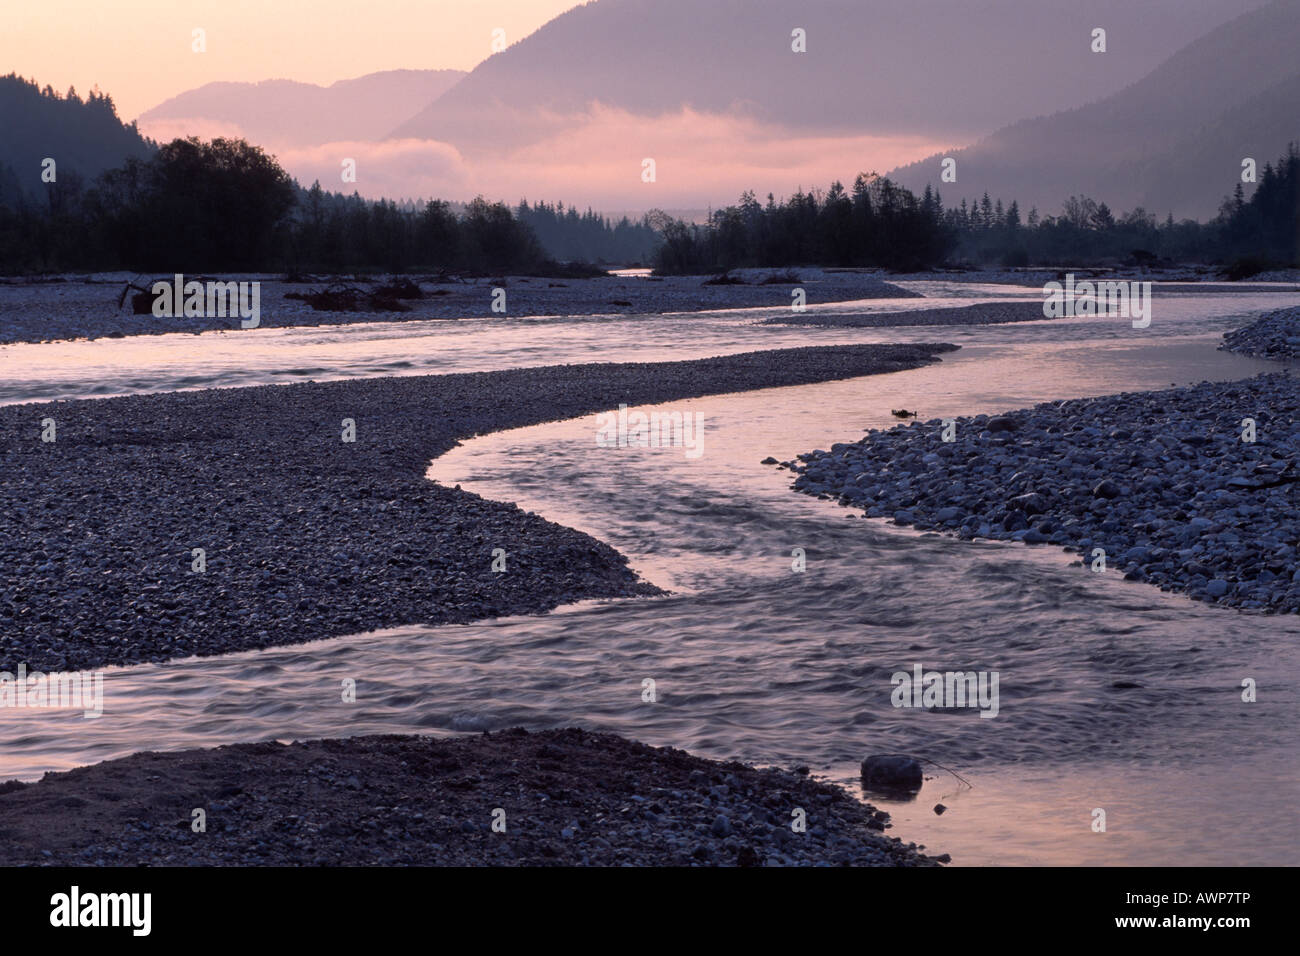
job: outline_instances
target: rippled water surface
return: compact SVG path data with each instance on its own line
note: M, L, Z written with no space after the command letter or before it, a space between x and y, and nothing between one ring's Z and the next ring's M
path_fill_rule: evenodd
M1086 573L1058 549L923 536L790 491L788 471L758 464L768 454L783 459L893 423L890 408L917 409L924 418L998 411L1045 400L1247 376L1277 366L1215 351L1219 333L1243 314L1288 303L1271 295L1158 298L1152 328L1138 332L1119 319L987 327L811 331L753 326L753 312L622 320L556 320L539 336L535 320L509 332L429 331L398 326L287 331L250 353L238 371L212 365L200 350L164 371L142 359L136 379L183 376L221 385L280 380L294 356L319 379L357 374L381 350L428 371L609 359L679 357L798 344L861 341L953 341L966 346L939 365L884 376L707 398L670 406L703 415L703 454L691 460L679 449L599 448L594 417L478 437L432 463L430 477L519 505L599 537L625 553L639 573L674 592L668 598L590 602L547 615L437 628L406 628L271 650L105 672L105 717L88 721L73 713L0 711L0 776L28 776L145 749L173 749L243 740L386 732L440 732L579 724L713 756L810 768L856 788L857 764L866 753L909 751L958 772L970 788L939 768L910 804L871 799L894 813L897 834L967 863L1292 863L1300 783L1294 728L1300 715L1300 619L1221 611L1114 576ZM917 664L929 670L998 670L1000 677L999 716L893 708L890 675ZM88 362L65 361L64 346L32 346L69 394L95 393ZM167 351L172 345L119 340L75 346ZM345 676L358 680L358 703L341 704L338 687ZM1242 704L1239 685L1246 676L1259 681L1259 702ZM1093 808L1107 810L1107 832L1091 831ZM808 554L805 573L790 569L795 547ZM645 678L656 681L657 703L640 699Z
M648 361L695 358L753 350L815 344L933 341L1007 343L1093 339L1132 339L1134 331L1126 320L1084 318L978 327L917 327L893 329L850 329L759 325L760 319L788 315L788 310L753 309L691 314L404 321L316 327L269 328L0 346L0 404L65 398L102 397L140 392L329 380L343 378L476 371L594 361ZM1295 294L1277 293L1156 296L1151 327L1142 331L1142 341L1231 328L1244 316L1295 302ZM927 298L883 299L808 308L810 313L850 314L967 305L998 298L1042 300L1041 294L1021 287L939 282L901 282Z

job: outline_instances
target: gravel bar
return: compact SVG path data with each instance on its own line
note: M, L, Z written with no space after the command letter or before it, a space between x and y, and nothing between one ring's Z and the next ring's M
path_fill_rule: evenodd
M508 320L523 317L688 313L725 309L790 306L793 286L803 288L808 304L821 304L879 298L912 298L920 295L874 276L829 274L812 269L797 276L799 282L766 283L764 274L736 273L741 285L707 285L707 276L566 278L561 279L509 276L451 281L417 281L424 298L402 302L409 311L315 311L307 303L285 297L327 287L330 280L289 283L276 276L216 276L217 280L259 281L259 328L332 326L361 323L464 319ZM173 281L171 276L144 278L123 275L116 280L105 277L54 281L0 281L0 344L219 330L240 330L241 317L134 315L129 301L121 308L116 304L127 278L148 289L155 279ZM344 281L347 285L370 291L388 281L385 276ZM504 314L493 309L495 289L504 289Z
M1080 552L1084 569L1111 572L1224 606L1271 612L1300 612L1300 573L1296 551L1300 538L1300 471L1294 462L1300 445L1300 379L1279 372L1246 380L1049 403L992 417L984 415L955 419L954 442L943 442L944 423L938 419L869 433L860 440L799 456L802 463L784 462L799 474L793 487L917 529L949 533L965 539L984 538L1053 544ZM1254 441L1247 441L1246 419L1254 420ZM1104 552L1105 565L1098 566L1096 548Z
M1269 359L1289 360L1300 357L1300 306L1272 312L1244 327L1226 333L1220 349L1237 353Z
M1046 320L1040 300L1035 302L1013 301L994 301L961 307L935 308L862 314L814 313L798 313L766 319L760 324L842 327L969 326Z
M867 345L786 349L676 362L603 364L181 392L0 407L0 669L69 670L256 649L415 623L437 624L544 611L579 599L659 593L636 577L618 552L591 537L505 504L426 480L429 460L476 434L580 416L619 406L659 403L699 396L842 379L925 366L956 345ZM491 570L496 548L506 551L504 574ZM343 419L355 422L355 442L345 443ZM46 419L53 419L55 442L42 441ZM195 571L195 547L205 550L203 572Z
M0 784L0 865L389 865L444 866L791 865L936 866L948 857L927 858L916 846L882 834L889 817L801 769L789 771L707 760L672 748L655 748L612 735L567 728L532 734L516 729L470 737L373 736L292 743L267 742L170 753L148 752L44 777L40 782ZM801 808L807 823L801 833L793 825ZM203 811L202 829L196 833L196 809Z

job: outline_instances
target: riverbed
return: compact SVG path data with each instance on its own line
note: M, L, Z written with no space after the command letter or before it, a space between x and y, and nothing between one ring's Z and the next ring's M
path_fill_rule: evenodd
M1222 331L1295 299L1288 294L1158 296L1150 328L1095 318L978 327L821 329L758 325L772 310L633 317L599 317L291 329L11 346L1 350L4 402L205 387L601 361L647 361L812 344L948 341L964 346L939 365L881 376L676 402L660 411L701 415L704 453L690 458L679 448L600 448L595 416L477 437L431 463L429 475L589 533L629 556L632 567L670 596L585 603L544 615L438 628L403 628L283 648L106 671L104 717L91 721L69 712L0 711L0 776L24 778L146 749L174 749L256 739L580 725L711 756L810 769L855 788L858 762L866 753L909 752L950 768L971 785L936 767L916 801L872 800L892 813L899 836L953 856L954 864L1292 864L1300 768L1292 732L1300 712L1300 621L1214 609L1118 576L1086 574L1055 549L919 535L789 491L790 473L763 465L894 423L890 409L915 409L924 418L990 413L1050 400L1249 376L1277 365L1215 350ZM893 708L890 675L918 664L934 670L998 670L1002 703L997 717ZM970 304L989 296L1026 297L1025 289L916 282L926 298L837 305L849 312ZM357 679L357 704L342 705L336 688L345 677ZM1257 703L1240 701L1240 682L1250 676L1261 685ZM1092 829L1097 808L1106 810L1106 832ZM806 570L792 570L794 549L804 550ZM656 701L643 701L644 680L655 681Z

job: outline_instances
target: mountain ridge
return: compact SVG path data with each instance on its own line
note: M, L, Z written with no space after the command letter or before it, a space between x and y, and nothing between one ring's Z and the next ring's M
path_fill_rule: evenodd
M941 6L942 17L919 16L931 0L779 0L759 6L740 0L595 0L560 15L512 46L481 63L459 83L390 131L389 138L429 138L450 142L463 151L528 143L562 128L564 116L582 113L594 101L639 115L654 116L686 109L750 116L775 126L801 130L906 131L906 127L951 129L973 137L1028 115L1050 112L1077 101L1079 90L1101 99L1146 74L1152 57L1161 58L1262 0L1151 0L1137 13L1126 0L1098 0L1095 11L1080 13L1071 0L988 0L978 10ZM1099 19L1111 25L1111 49L1103 72L1088 49L1091 26ZM867 93L884 76L906 94L874 99ZM807 54L791 52L791 31L805 29ZM558 115L555 123L537 123L537 113ZM502 119L488 135L483 128L494 115Z
M199 124L225 124L253 141L272 147L302 148L332 142L378 139L430 97L436 98L467 75L460 70L386 70L324 85L279 78L251 82L217 81L177 94L141 114L138 120L144 128L167 128L174 134L187 123L199 128Z
M1214 214L1223 195L1231 191L1244 158L1254 158L1259 167L1284 153L1288 143L1300 137L1300 66L1292 53L1300 44L1300 0L1275 0L1211 31L1170 56L1139 81L1099 101L1010 124L965 147L934 155L890 171L889 176L908 188L921 189L928 183L957 196L991 195L1051 212L1069 195L1087 194L1117 210L1140 206L1155 214L1203 218ZM947 156L957 160L957 183L940 182L940 161Z

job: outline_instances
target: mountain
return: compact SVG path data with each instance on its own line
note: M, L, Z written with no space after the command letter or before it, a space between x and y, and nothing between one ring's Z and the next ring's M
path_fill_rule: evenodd
M171 98L142 114L138 120L145 130L167 130L166 138L191 130L200 135L222 132L239 135L267 148L303 148L331 142L377 140L428 101L440 96L466 75L460 70L399 70L380 72L323 86L281 79L258 82L213 82Z
M1045 214L1057 211L1066 196L1085 194L1117 211L1140 206L1159 216L1203 218L1214 215L1221 200L1239 181L1243 158L1254 158L1260 168L1284 154L1289 141L1300 140L1300 64L1294 53L1300 46L1300 0L1276 0L1219 27L1175 53L1142 79L1099 102L1008 126L967 148L939 154L888 174L907 187L921 190L928 182L939 187L947 202L984 194L1018 201L1023 211L1035 205ZM944 155L956 159L957 183L940 183L940 162Z
M84 101L71 89L65 97L47 87L43 90L34 82L12 74L0 78L0 141L0 203L16 201L20 192L29 196L43 196L42 164L46 158L54 159L57 182L65 182L74 174L87 181L105 170L122 165L128 157L146 158L154 147L141 136L134 123L127 125L119 120L111 97L92 91Z
M991 0L958 4L937 0L598 0L564 13L514 45L484 61L464 79L392 131L392 138L442 139L465 151L487 152L552 137L595 104L647 117L688 110L747 117L774 131L936 136L964 141L1027 115L1038 115L1110 95L1148 72L1152 66L1195 38L1264 0L1089 0ZM1091 53L1091 33L1098 25L1107 29L1108 53ZM792 53L792 30L806 30L806 53Z

